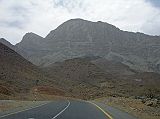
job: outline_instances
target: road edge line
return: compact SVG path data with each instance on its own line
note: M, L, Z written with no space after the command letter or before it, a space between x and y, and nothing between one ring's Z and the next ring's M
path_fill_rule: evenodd
M66 107L53 117L51 118L54 119L56 118L65 111L70 105L71 104L69 100L68 99L68 103Z
M94 103L90 101L87 101L90 103L95 106L105 114L109 119L113 119L113 117L108 113L101 108L101 107Z
M30 110L36 108L40 107L49 103L51 102L48 102L46 103L32 107L22 110L15 112L10 113L5 115L0 116L0 118L2 118L12 115L22 112Z

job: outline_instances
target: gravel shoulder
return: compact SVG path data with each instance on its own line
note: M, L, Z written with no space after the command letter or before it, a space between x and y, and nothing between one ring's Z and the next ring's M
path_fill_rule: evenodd
M95 101L102 103L106 105L111 106L126 112L134 116L139 119L160 119L160 107L152 107L148 106L143 103L142 102L141 100L137 99L130 98L118 97L108 97L104 98L96 99Z

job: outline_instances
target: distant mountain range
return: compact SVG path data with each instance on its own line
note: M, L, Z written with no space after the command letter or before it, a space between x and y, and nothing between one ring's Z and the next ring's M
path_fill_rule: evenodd
M20 43L16 44L16 49L20 49L19 53L24 56L30 61L35 64L39 66L43 66L43 67L51 65L55 62L73 58L91 55L95 56L99 56L112 61L120 62L127 65L131 68L140 71L151 71L160 72L160 36L151 36L141 33L134 33L121 30L114 26L107 23L101 22L93 22L80 19L72 19L67 21L51 32L44 38L33 33L28 33L25 35Z

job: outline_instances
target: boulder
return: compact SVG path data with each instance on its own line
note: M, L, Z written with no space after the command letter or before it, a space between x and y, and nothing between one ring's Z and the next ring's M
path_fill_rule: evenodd
M149 106L156 107L158 103L158 100L156 99L150 99L152 100L147 100L145 103L145 105Z

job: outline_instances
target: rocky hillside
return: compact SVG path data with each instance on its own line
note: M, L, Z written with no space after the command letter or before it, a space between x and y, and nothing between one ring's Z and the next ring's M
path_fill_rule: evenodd
M49 78L45 77L39 69L31 63L25 59L20 55L5 45L1 43L0 44L0 98L4 98L6 96L13 96L11 97L17 96L20 94L24 94L29 93L32 88L38 86L45 86L45 85L54 87L54 83Z
M106 72L110 73L115 76L120 76L129 75L136 74L136 71L131 69L130 67L120 62L119 62L108 60L104 58L99 58L95 60L90 61L92 62L92 63L96 65L96 66L100 68Z
M21 55L22 56L26 58L27 60L28 56L27 52L26 52L22 49L16 47L9 42L5 39L4 38L0 38L0 43L4 44L5 45L16 52L20 53Z
M23 38L21 42L15 46L19 49L24 49L25 52L27 52L29 61L37 65L42 66L48 66L53 63L57 61L61 61L78 57L89 55L99 56L109 60L121 62L121 63L125 64L131 68L140 71L152 71L159 72L160 70L159 65L160 67L160 53L159 55L160 37L158 36L151 36L141 33L134 33L121 30L114 26L107 23L101 22L93 22L80 19L73 19L68 21L67 21L54 30L49 33L45 38L43 38L33 33L27 33ZM24 54L20 52L22 55Z
M105 96L121 96L125 97L138 96L150 97L151 95L154 97L159 97L160 91L160 86L159 88L160 81L159 79L160 75L156 73L140 73L135 71L131 69L127 66L123 64L117 62L105 61L100 58L96 57L95 59L85 58L87 57L80 57L82 58L78 58L66 60L62 62L57 62L47 67L41 69L50 77L56 77L55 80L56 85L69 92L74 96L79 98L88 99L92 99ZM103 60L104 68L100 65Z
M127 65L119 61L109 59L99 56L95 56L91 54L86 55L82 57L75 58L57 62L51 64L45 67L41 67L41 70L36 66L31 63L25 59L20 55L13 50L1 43L0 44L0 78L0 97L6 99L5 96L16 96L20 94L25 94L31 92L33 93L35 89L40 93L51 95L63 95L77 98L86 99L92 99L105 96L121 96L125 97L136 96L154 97L159 98L160 90L160 76L158 73L150 72L138 72L134 70ZM40 36L32 35L37 38ZM30 47L32 49L32 43ZM43 50L42 45L42 44L41 49ZM40 40L44 40L43 38ZM38 49L34 51L38 51Z

